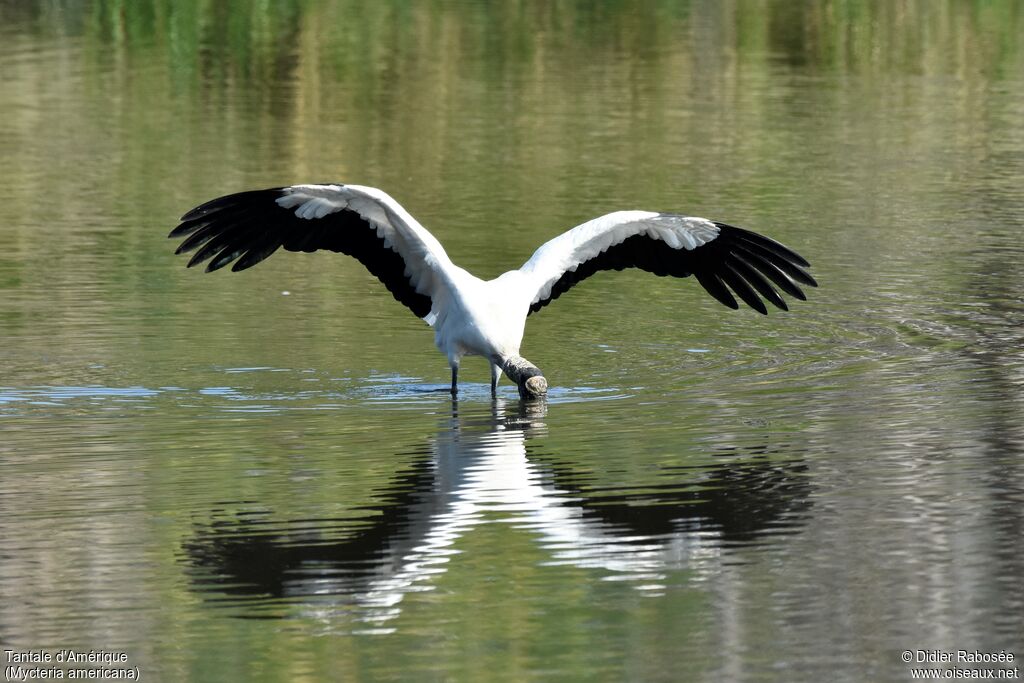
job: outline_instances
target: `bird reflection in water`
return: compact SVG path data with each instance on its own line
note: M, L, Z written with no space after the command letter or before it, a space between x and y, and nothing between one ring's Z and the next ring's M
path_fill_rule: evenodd
M487 413L461 414L454 400L451 418L426 448L413 454L413 466L394 478L364 519L276 520L270 511L237 513L227 518L215 510L212 521L201 522L183 548L193 588L221 607L232 607L238 616L274 618L288 614L283 605L298 602L323 615L356 610L358 620L381 626L398 615L404 595L433 588L432 580L457 558L455 542L478 526L501 519L533 534L550 562L606 572L606 577L634 581L638 587L653 588L672 570L714 571L734 544L748 544L800 529L810 509L810 485L803 459L775 448L722 449L712 466L683 466L663 472L665 485L600 489L574 474L569 464L529 442L545 432L546 403L497 401Z

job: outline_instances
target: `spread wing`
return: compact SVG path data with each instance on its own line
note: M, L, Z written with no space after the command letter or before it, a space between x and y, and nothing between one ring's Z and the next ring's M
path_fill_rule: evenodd
M600 271L635 267L662 276L686 277L692 275L718 301L734 310L739 307L734 294L752 308L764 314L768 313L762 297L780 309L789 310L776 288L798 299L807 299L797 283L817 287L816 281L804 270L810 264L790 249L765 236L726 224L695 217L639 211L620 211L602 216L574 228L543 244L520 269L536 288L529 311L536 312L583 280Z
M208 261L207 273L233 263L232 271L240 271L255 265L280 249L308 252L328 250L353 256L384 284L394 297L421 318L431 313L432 299L444 285L442 271L452 265L440 243L395 200L378 189L353 185L325 184L295 186L243 192L218 198L201 205L184 215L169 237L185 238L175 253L195 252L188 264L188 268Z

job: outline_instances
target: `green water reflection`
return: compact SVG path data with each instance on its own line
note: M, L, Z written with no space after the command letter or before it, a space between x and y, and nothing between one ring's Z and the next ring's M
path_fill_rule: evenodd
M0 2L0 639L5 647L123 649L149 680L907 680L902 649L1021 649L1024 504L1024 305L1020 237L1024 222L1024 8L1013 0L586 2L182 2ZM241 274L187 272L164 236L186 209L221 193L305 181L341 181L383 187L438 236L455 262L486 278L521 264L544 239L606 211L635 208L691 213L751 227L788 243L810 259L821 288L783 315L725 311L693 284L629 272L594 277L529 320L523 351L553 382L551 399L540 413L524 413L509 386L492 405L483 362L464 365L465 394L455 407L443 393L448 371L430 333L355 263L333 254L281 254Z

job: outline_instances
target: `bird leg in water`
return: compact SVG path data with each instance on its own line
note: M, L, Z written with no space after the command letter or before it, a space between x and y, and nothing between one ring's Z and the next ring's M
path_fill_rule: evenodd
M458 366L454 366L451 368L452 372L451 392L452 396L456 396L458 392L457 386Z
M546 395L548 386L539 368L520 356L509 356L507 357L495 357L493 360L509 378L517 384L519 391L520 397L525 399L536 398Z
M501 366L492 362L491 365L491 391L492 397L496 396L496 392L497 384L501 371Z

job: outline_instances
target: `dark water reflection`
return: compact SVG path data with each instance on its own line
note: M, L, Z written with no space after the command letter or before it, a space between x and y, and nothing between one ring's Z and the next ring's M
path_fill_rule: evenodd
M486 419L474 405L466 416L454 402L451 415L427 448L406 455L407 469L374 494L381 501L357 516L341 519L276 519L272 510L261 510L255 502L238 501L210 511L211 520L200 524L183 548L196 591L209 595L216 606L232 608L240 616L269 616L263 607L274 605L279 598L313 604L321 615L336 595L340 604L352 603L363 608L362 620L383 623L396 616L404 593L432 589L432 580L458 558L458 540L482 523L507 523L530 532L552 562L605 572L647 591L660 591L665 571L700 568L728 561L728 548L798 531L809 513L811 485L804 461L780 448L726 449L713 454L713 464L669 467L657 472L657 483L641 487L593 487L572 471L572 463L532 447L531 434L545 430L546 405L496 402ZM222 593L237 600L217 598Z

